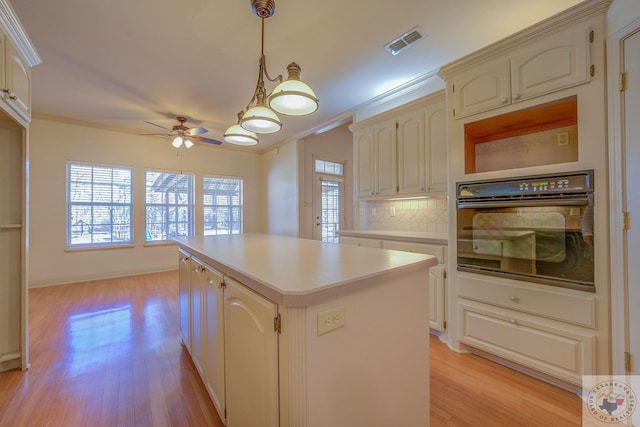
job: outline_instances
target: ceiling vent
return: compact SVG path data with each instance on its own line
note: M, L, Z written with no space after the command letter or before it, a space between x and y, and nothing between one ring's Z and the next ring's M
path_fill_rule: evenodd
M385 49L394 56L407 49L412 45L418 41L426 37L423 31L419 27L415 27L398 38L389 43L385 45Z

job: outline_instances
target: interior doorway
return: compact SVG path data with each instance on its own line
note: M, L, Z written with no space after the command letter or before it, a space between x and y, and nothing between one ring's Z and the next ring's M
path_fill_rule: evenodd
M637 261L640 254L640 187L636 184L640 178L638 167L640 163L640 125L637 119L640 115L640 28L637 31L622 40L622 65L625 78L625 87L622 93L623 123L622 135L623 139L623 157L624 167L623 200L626 219L624 228L623 245L625 266L626 320L626 346L629 360L628 373L632 375L640 375L640 311L636 308L640 307L640 266Z
M338 243L338 232L344 222L344 163L321 159L314 159L313 216L314 214L313 239L331 243Z

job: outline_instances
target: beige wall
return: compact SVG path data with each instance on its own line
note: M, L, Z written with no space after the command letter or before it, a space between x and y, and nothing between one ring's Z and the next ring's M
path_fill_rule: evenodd
M344 174L344 185L345 191L344 196L345 210L344 215L345 221L342 225L342 229L353 229L353 137L347 123L324 133L305 138L304 143L304 184L302 197L303 203L303 208L301 216L301 228L300 237L312 238L314 223L313 205L314 189L314 158L345 163Z
M177 250L173 245L144 245L145 236L144 179L145 168L190 172L196 174L196 188L200 188L203 174L239 176L244 179L244 232L263 232L260 206L261 178L261 154L225 149L213 146L197 145L188 150L177 151L166 139L140 136L35 118L30 127L30 246L29 269L30 286L41 286L170 269L176 268ZM66 165L67 161L73 161L125 166L133 168L134 201L134 243L132 248L66 251ZM202 200L196 197L196 234L202 234ZM182 152L182 160L177 154Z

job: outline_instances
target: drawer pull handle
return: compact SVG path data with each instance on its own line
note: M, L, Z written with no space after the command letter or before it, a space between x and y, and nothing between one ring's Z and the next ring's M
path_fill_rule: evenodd
M519 298L516 296L510 296L509 298L512 302L519 303Z
M511 320L510 318L510 323L514 324L515 325L519 324L518 323L517 320L512 318Z

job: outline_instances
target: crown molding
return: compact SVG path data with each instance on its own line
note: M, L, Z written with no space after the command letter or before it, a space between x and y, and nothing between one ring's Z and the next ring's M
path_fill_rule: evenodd
M11 5L7 0L0 0L0 24L18 50L30 67L33 67L43 62L38 53L23 27Z

